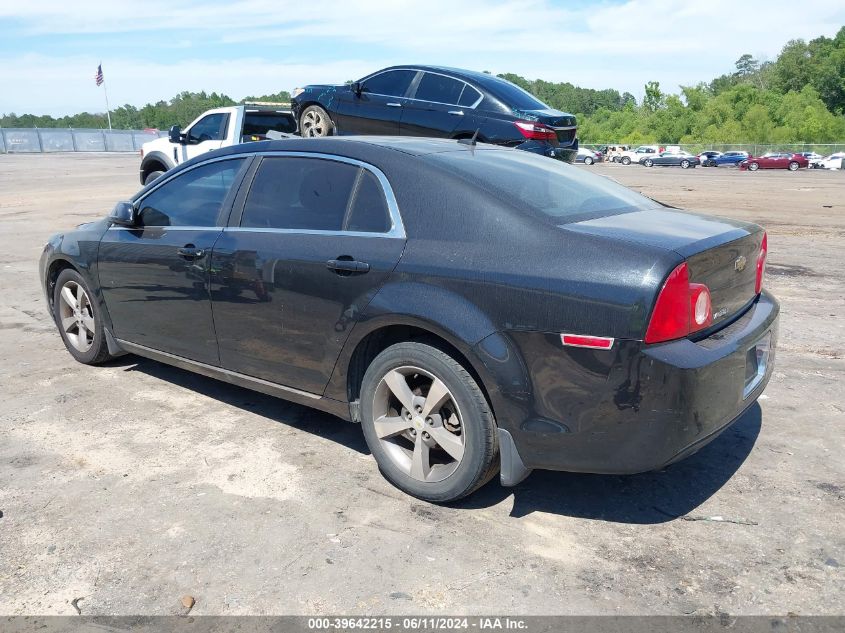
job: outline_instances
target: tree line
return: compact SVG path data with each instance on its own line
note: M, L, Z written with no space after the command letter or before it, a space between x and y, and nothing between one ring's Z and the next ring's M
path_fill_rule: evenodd
M664 93L657 81L647 82L641 103L630 93L610 89L598 90L578 87L568 82L549 82L508 73L498 75L524 88L552 107L576 114L579 122L579 137L586 143L610 142L632 144L652 142L703 143L828 143L845 141L845 26L832 38L823 36L807 42L801 39L789 41L775 60L761 62L748 53L736 60L734 71L694 86L682 86L679 94ZM184 92L171 99L137 108L128 104L111 111L112 127L128 129L153 128L166 129L175 124L185 126L206 109L238 104L225 94ZM85 113L61 117L7 114L0 116L1 127L107 127L105 113ZM239 103L255 101L285 102L291 100L288 92L282 91L275 94L245 98Z

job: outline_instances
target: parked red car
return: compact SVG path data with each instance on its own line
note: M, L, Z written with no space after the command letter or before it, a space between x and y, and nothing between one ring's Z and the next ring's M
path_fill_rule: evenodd
M807 158L800 154L780 152L782 153L771 152L759 157L751 157L738 163L741 170L755 171L758 169L787 169L794 172L800 168L806 168L810 165Z

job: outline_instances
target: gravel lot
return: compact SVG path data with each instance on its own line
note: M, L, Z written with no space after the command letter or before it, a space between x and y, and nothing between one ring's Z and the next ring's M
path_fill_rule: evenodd
M180 598L187 593L197 599L192 614L441 613L596 614L624 613L841 614L845 598L843 399L845 320L845 172L742 172L728 168L687 170L614 165L587 167L663 201L697 211L733 216L767 225L770 249L768 285L783 303L777 370L759 406L702 452L662 472L630 477L535 473L514 490L492 483L457 507L439 507L416 501L393 489L377 471L358 427L323 414L132 356L98 369L73 362L47 315L37 275L37 260L47 235L101 215L138 188L136 155L0 155L0 460L0 614L75 614L73 600L83 614L184 614ZM724 522L691 520L717 516Z

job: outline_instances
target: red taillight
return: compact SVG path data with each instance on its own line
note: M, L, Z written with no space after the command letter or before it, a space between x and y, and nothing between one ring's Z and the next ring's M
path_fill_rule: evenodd
M526 139L537 140L556 140L557 137L555 131L551 128L540 123L528 121L515 121L514 123L521 133Z
M759 294L762 290L767 256L767 234L764 233L761 243L760 252L758 255L756 266L756 271L755 294Z
M712 323L712 309L709 289L706 285L698 283L690 283L687 263L682 263L671 272L659 294L644 339L645 343L657 343L681 338L706 327Z

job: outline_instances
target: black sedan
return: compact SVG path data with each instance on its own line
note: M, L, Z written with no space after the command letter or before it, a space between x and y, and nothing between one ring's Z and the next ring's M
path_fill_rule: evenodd
M633 473L660 468L693 452L717 436L759 397L772 372L779 304L762 286L768 240L758 225L677 212L587 171L521 151L442 140L361 137L357 139L296 139L242 144L206 154L172 169L100 220L51 237L41 256L40 274L50 309L68 351L81 363L98 364L124 353L133 353L322 410L360 425L382 473L399 488L420 498L443 503L471 493L500 471L504 485L516 484L534 468L603 473Z
M684 169L693 168L701 164L699 157L692 154L671 152L663 152L656 156L647 156L639 160L640 164L647 167L658 166L679 166Z
M477 141L513 147L573 162L578 148L576 121L573 115L553 109L513 83L489 74L460 69L431 66L396 66L380 70L348 85L313 85L295 89L291 107L299 122L302 136L359 135L373 134L468 139L477 135Z

